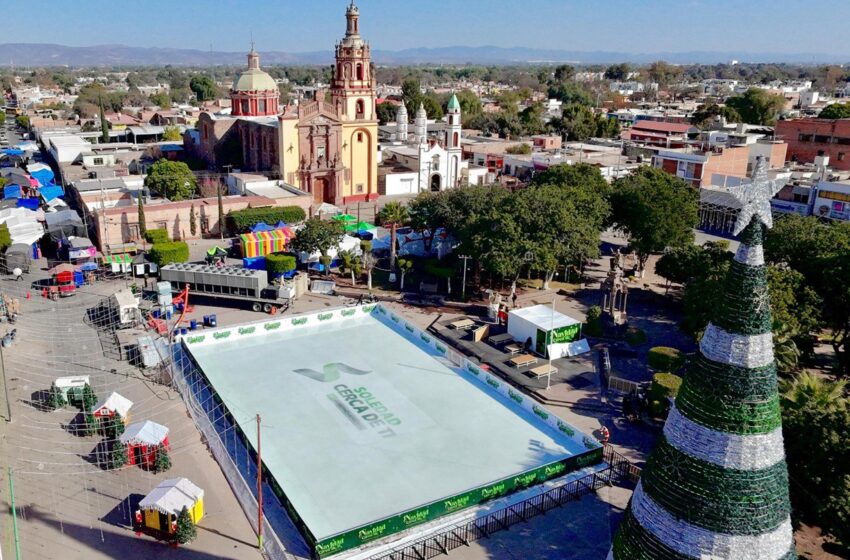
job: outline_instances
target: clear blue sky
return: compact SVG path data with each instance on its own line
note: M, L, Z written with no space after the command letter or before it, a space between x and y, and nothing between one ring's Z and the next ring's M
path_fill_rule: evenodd
M494 45L596 51L656 52L661 51L727 51L846 54L850 60L850 35L846 29L850 18L850 2L841 0L547 0L358 0L362 15L361 30L376 49L396 50L413 47L477 46ZM79 46L112 43L146 46L245 51L253 34L258 50L305 51L329 50L344 31L344 0L32 0L12 3L6 11L7 18L0 42L48 42Z

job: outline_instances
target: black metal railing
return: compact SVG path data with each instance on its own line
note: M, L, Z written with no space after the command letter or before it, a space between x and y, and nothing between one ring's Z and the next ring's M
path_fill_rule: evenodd
M546 491L521 502L479 518L460 523L442 532L373 556L370 560L425 560L447 554L453 549L463 546L536 516L541 515L568 502L576 500L605 486L620 482L636 483L642 470L609 446L604 447L603 458L607 464L606 468Z

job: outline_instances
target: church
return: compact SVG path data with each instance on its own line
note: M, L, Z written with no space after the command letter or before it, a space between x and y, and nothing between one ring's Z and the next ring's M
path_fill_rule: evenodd
M235 79L231 92L231 113L201 113L191 149L212 168L267 172L311 195L316 203L344 204L375 200L378 196L378 121L376 113L376 84L369 45L360 34L359 10L352 0L346 12L347 26L345 35L335 48L334 74L329 90L316 93L315 99L297 106L279 107L279 90L273 78L260 69L259 54L252 49L248 56L248 68Z

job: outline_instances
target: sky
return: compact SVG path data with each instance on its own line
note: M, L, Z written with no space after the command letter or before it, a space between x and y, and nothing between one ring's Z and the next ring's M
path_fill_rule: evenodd
M397 50L420 47L481 46L525 47L585 51L659 52L724 51L850 55L850 33L845 32L850 16L850 2L843 0L563 0L357 0L361 13L361 32L376 50ZM344 32L344 14L348 0L34 0L15 4L14 13L7 15L0 42L45 42L76 46L116 44L145 47L168 47L237 52L249 48L252 34L258 50L296 52L329 51Z

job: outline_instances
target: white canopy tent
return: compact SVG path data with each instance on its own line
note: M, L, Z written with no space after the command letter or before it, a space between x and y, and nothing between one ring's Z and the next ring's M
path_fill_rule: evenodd
M186 478L167 479L161 483L139 502L140 509L153 509L165 514L179 515L184 507L191 510L195 503L204 496L204 491Z
M521 308L510 311L508 315L508 333L518 342L541 355L548 355L547 346L572 343L581 337L581 321L560 313L553 309L551 305L536 305L531 307Z

